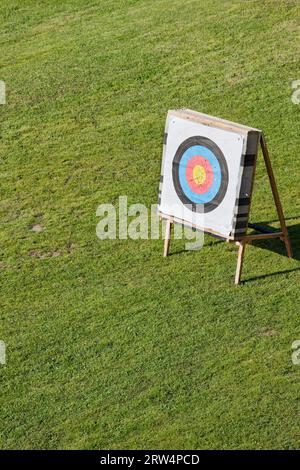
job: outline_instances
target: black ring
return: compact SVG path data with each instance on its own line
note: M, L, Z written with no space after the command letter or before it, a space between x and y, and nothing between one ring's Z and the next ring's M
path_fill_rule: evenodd
M223 154L219 147L211 140L205 137L199 136L193 136L181 143L177 150L173 160L172 169L173 182L177 195L184 205L191 205L194 212L204 213L209 212L217 208L224 198L228 185L228 168L227 163ZM216 157L219 163L221 171L221 183L217 194L211 201L201 204L197 204L189 199L183 191L179 179L179 169L181 158L187 149L196 145L200 145L209 149Z

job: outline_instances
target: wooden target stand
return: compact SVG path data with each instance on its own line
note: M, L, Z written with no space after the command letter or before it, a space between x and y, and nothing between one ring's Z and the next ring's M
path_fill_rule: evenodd
M274 201L280 222L281 230L274 232L270 231L266 228L249 223L247 227L255 229L259 233L247 234L242 236L241 238L233 239L229 237L225 240L228 242L234 242L238 247L238 257L235 278L235 283L236 285L240 284L246 246L247 244L251 244L253 240L262 240L280 238L285 243L287 254L289 258L293 258L292 248L288 233L284 215L276 183L266 142L264 135L262 133L260 139L260 144L267 172L269 179ZM171 236L171 228L175 221L174 219L165 215L160 213L161 218L167 220L164 245L163 256L167 257L169 253ZM216 234L208 232L206 233L223 239Z

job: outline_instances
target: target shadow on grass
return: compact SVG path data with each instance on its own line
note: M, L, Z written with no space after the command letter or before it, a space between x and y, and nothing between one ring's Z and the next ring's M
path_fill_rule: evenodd
M248 278L241 282L241 284L246 284L256 281L264 279L271 277L277 276L285 274L285 275L298 271L300 271L300 267L296 268L295 268L287 270L276 271L272 273L269 273L261 275Z
M264 240L258 241L253 239L252 245L260 247L260 248L272 251L283 256L287 256L285 245L279 238L274 239ZM300 261L300 223L294 225L288 226L288 232L291 240L293 251L293 259ZM261 223L266 229L272 231L276 231L276 229L267 223Z
M276 253L285 257L287 256L286 248L284 242L277 238L273 239L263 240L253 240L252 245L262 249ZM288 230L292 245L293 251L293 260L300 261L300 223L298 224L288 226ZM287 274L300 270L300 266L295 268L285 270L275 271L271 273L264 274L246 279L242 283L242 284L278 275ZM270 225L275 222L273 221L268 222L265 221L255 224L262 227L268 231L275 232L273 231L280 230ZM174 251L169 254L170 256L174 256L186 253L190 253L190 251L180 247L174 248ZM206 238L203 248L207 247L211 248L212 246L220 243L224 243L224 241L216 238L216 239L210 242ZM296 220L299 217L294 217L286 220Z
M278 239L263 240L259 241L255 240L251 244L259 248L267 250L286 257L287 256L285 244L281 240L277 238ZM293 251L293 260L300 261L300 223L294 225L288 226L288 230L292 245ZM282 274L286 274L294 272L300 270L300 266L292 269L283 270L257 276L247 279L246 282L253 281L270 277ZM260 224L264 226L267 230L274 231L274 227L273 227L267 222L261 222Z

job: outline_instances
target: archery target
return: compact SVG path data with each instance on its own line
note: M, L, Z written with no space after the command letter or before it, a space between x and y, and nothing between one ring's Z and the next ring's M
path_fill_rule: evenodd
M174 157L172 168L173 183L177 194L183 204L190 204L195 211L206 212L214 210L222 201L226 193L228 185L228 169L225 157L219 147L211 140L202 136L194 136L185 140L179 147Z
M193 115L201 113L190 112L187 118L179 116L180 111L169 111L166 126L160 188L158 210L160 214L170 217L177 221L226 238L236 231L245 229L248 211L248 196L241 192L244 171L252 171L252 167L244 168L244 160L247 147L248 129L244 130L243 126L238 130L225 129L220 126L215 125L212 117L209 125L195 120ZM252 177L249 172L251 182Z

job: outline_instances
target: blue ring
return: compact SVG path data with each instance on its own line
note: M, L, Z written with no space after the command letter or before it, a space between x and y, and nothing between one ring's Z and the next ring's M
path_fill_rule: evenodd
M202 204L209 203L217 194L220 188L222 179L221 170L219 162L213 152L206 147L198 145L195 145L190 147L184 152L180 161L179 168L179 181L183 191L188 198L195 204ZM188 161L195 156L201 156L207 159L211 165L213 172L213 182L209 190L202 194L198 194L193 191L190 187L186 178L186 170Z

